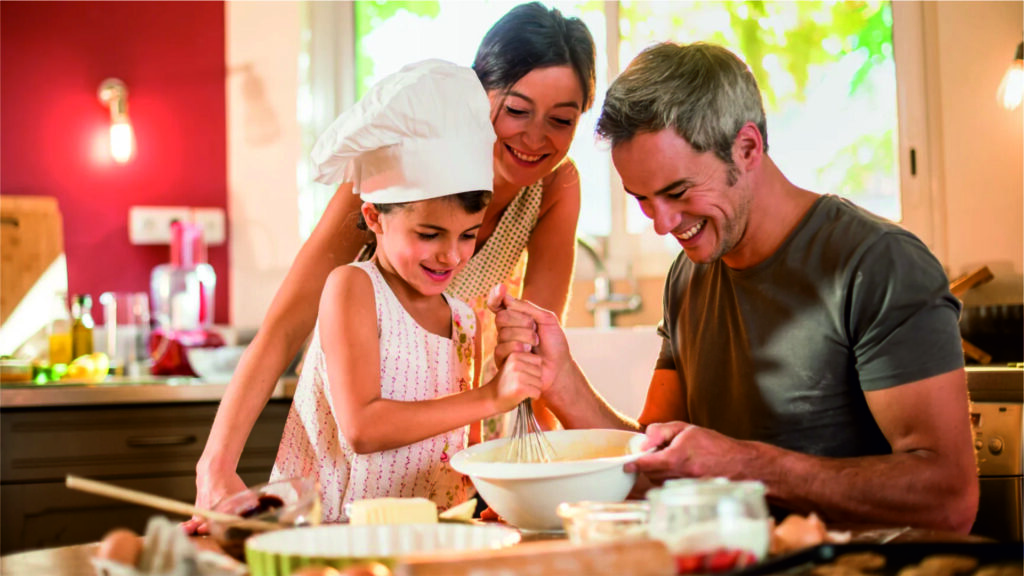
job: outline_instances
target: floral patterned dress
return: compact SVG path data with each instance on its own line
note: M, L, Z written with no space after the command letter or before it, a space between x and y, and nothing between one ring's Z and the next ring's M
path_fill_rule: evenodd
M366 454L356 454L337 428L330 393L325 358L320 344L318 323L308 348L270 480L299 476L314 477L320 482L324 522L345 521L344 505L355 500L379 497L426 497L435 502L441 511L466 500L470 486L469 480L450 467L449 458L466 446L468 427L462 427L401 448ZM476 316L468 304L446 295L452 314L452 338L445 338L427 331L419 325L400 303L373 262L352 263L371 277L374 289L381 361L380 372L382 398L404 401L422 401L467 390L473 379L473 340L476 329ZM383 422L387 426L398 426L401 422Z

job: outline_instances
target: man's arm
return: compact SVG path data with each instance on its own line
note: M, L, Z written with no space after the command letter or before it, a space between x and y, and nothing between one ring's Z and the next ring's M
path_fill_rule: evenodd
M639 418L639 425L644 429L651 423L678 421L688 422L689 418L685 400L685 392L680 382L678 372L673 369L656 369L653 374L642 413Z
M677 422L650 425L646 431L653 444L669 443L665 449L637 460L636 467L657 482L676 477L725 476L734 479L760 479L767 485L769 500L793 511L817 513L830 521L902 525L968 532L974 520L978 502L978 480L970 430L965 375L962 368L931 378L865 394L873 416L892 447L892 455L836 459L806 455L758 442L738 441L704 428Z
M495 365L501 366L506 358L516 352L532 352L542 359L543 401L566 429L606 428L639 430L638 423L619 413L594 389L571 356L565 334L556 315L529 302L508 296L500 285L489 295L488 306L494 314L499 339L494 350Z

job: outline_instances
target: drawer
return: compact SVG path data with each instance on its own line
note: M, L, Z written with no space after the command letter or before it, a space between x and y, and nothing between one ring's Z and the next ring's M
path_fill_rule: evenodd
M185 517L172 515L164 512L66 488L62 482L0 485L0 498L3 502L0 512L3 529L0 533L0 555L34 549L79 544L98 541L109 531L115 528L128 528L142 535L150 516L163 515L174 521L184 521ZM195 501L195 478L192 474L187 476L117 480L113 484L190 503ZM267 475L250 473L241 475L247 486L267 481Z
M2 443L2 463L0 473L3 484L22 482L62 481L67 474L96 478L172 475L194 475L195 465L204 447L217 407L216 403L141 405L5 410L0 421L0 439ZM277 450L290 401L271 401L264 410L248 440L239 465L239 472L264 472L268 476Z

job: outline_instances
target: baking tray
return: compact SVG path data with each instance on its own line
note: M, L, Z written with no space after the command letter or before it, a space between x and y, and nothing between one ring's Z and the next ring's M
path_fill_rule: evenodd
M1021 542L1007 543L984 543L917 542L881 544L862 543L840 544L824 544L772 559L732 574L746 576L757 576L779 574L790 576L811 575L815 567L833 563L842 554L861 552L873 552L884 556L886 560L884 568L864 573L882 576L896 576L902 568L920 563L925 557L933 555L956 555L972 557L978 561L978 566L965 574L974 574L980 567L996 564L1016 565L1016 574L1024 573L1022 566L1024 547Z

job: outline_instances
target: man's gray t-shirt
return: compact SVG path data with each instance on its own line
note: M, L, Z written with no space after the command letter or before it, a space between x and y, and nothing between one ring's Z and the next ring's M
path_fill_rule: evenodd
M836 196L821 196L777 251L764 262L744 270L732 270L722 261L695 265L682 252L672 266L665 285L664 318L658 330L665 339L657 367L677 369L690 422L739 439L760 441L808 454L843 457L891 453L891 449L867 407L863 392L883 389L945 373L964 366L958 324L961 303L950 293L943 268L923 243L912 234Z

